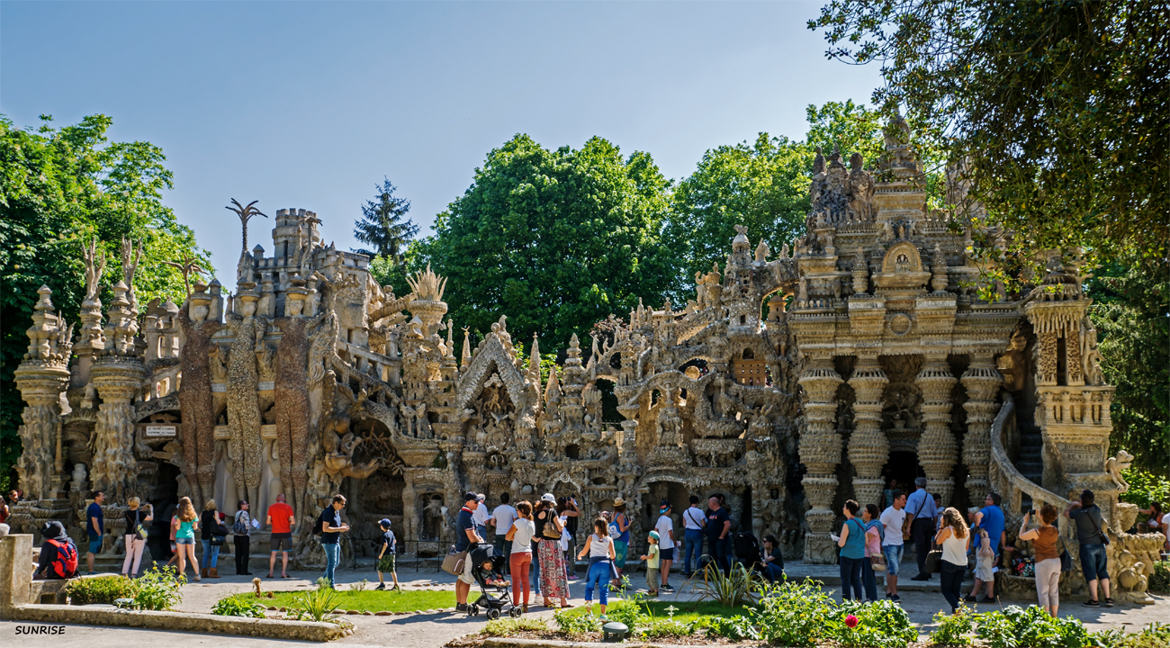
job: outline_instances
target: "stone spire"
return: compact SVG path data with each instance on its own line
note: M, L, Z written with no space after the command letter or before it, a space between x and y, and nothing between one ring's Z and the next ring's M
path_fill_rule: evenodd
M472 358L471 345L469 335L469 329L465 326L463 329L463 341L460 368L461 371L465 371L469 367Z

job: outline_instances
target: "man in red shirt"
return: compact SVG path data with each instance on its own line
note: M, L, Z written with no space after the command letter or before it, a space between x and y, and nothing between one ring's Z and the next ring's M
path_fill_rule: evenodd
M278 494L275 502L268 507L266 524L271 527L270 552L270 560L268 578L273 578L273 572L278 551L282 552L282 578L290 578L287 573L288 553L292 546L291 533L295 520L293 508L286 503L284 494Z

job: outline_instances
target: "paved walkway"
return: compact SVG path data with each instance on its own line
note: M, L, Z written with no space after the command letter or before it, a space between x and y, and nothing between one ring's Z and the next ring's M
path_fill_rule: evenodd
M355 626L354 634L331 644L350 646L388 646L398 648L434 648L465 634L479 631L487 621L481 616L473 618L452 613L381 617L373 616L346 616ZM54 648L123 648L128 645L180 645L184 648L236 646L247 648L290 645L297 642L210 635L90 626L67 626L62 634L51 638ZM1091 629L1120 628L1135 630L1152 622L1170 620L1170 596L1159 596L1155 605L1120 605L1114 608L1087 608L1077 600L1062 603L1061 613L1082 619ZM220 579L188 584L183 589L184 598L178 610L207 613L217 600L234 593L252 591L251 577L226 576ZM905 591L902 604L919 627L931 626L933 615L946 605L937 591ZM453 577L426 569L416 571L409 567L398 574L404 587L453 587ZM295 571L292 579L264 579L263 589L309 589L320 572ZM376 582L376 574L363 570L338 570L338 587L343 589L366 578ZM14 645L25 637L16 635L16 622L0 621L0 645ZM583 604L583 580L570 582L573 604ZM686 590L660 598L664 600L692 600L696 596ZM552 611L537 607L532 614L551 618ZM791 571L798 573L819 571L794 565ZM679 590L684 590L677 575L671 580ZM992 606L982 605L978 609L987 610ZM829 586L835 594L840 590ZM42 637L28 637L35 641Z

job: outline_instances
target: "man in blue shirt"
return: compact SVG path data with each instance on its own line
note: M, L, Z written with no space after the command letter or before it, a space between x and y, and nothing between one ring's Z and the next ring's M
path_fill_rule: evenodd
M918 573L911 580L922 581L930 580L931 576L926 569L926 556L930 549L931 542L935 529L935 523L938 513L934 500L926 490L927 482L926 477L918 477L915 481L916 490L908 497L905 508L911 520L910 527L910 538L914 543Z
M472 562L469 554L472 549L483 540L474 519L474 513L479 504L478 495L472 491L464 494L464 503L457 516L456 523L455 551L468 553L464 560L463 569L456 582L457 612L466 612L469 593L474 579L471 574Z
M93 497L93 501L86 509L86 527L88 539L88 544L86 557L88 573L93 575L95 554L100 552L103 544L104 526L104 515L102 505L104 501L104 492L96 491Z
M989 492L985 498L984 506L976 516L974 531L977 535L980 529L987 531L991 548L995 556L993 566L998 564L1001 550L1005 535L1005 516L1000 506L1001 496L994 492ZM994 580L986 582L986 600L994 600ZM966 599L969 601L977 601L978 592L973 589ZM993 568L993 573L999 571L997 566Z

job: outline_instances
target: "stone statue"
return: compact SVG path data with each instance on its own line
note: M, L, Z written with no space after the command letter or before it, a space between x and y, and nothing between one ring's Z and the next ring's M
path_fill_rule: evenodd
M1118 492L1123 493L1129 490L1129 485L1124 478L1123 472L1129 469L1133 462L1134 458L1132 454L1123 449L1118 451L1117 455L1106 460L1105 470L1109 475L1114 484L1118 485Z

